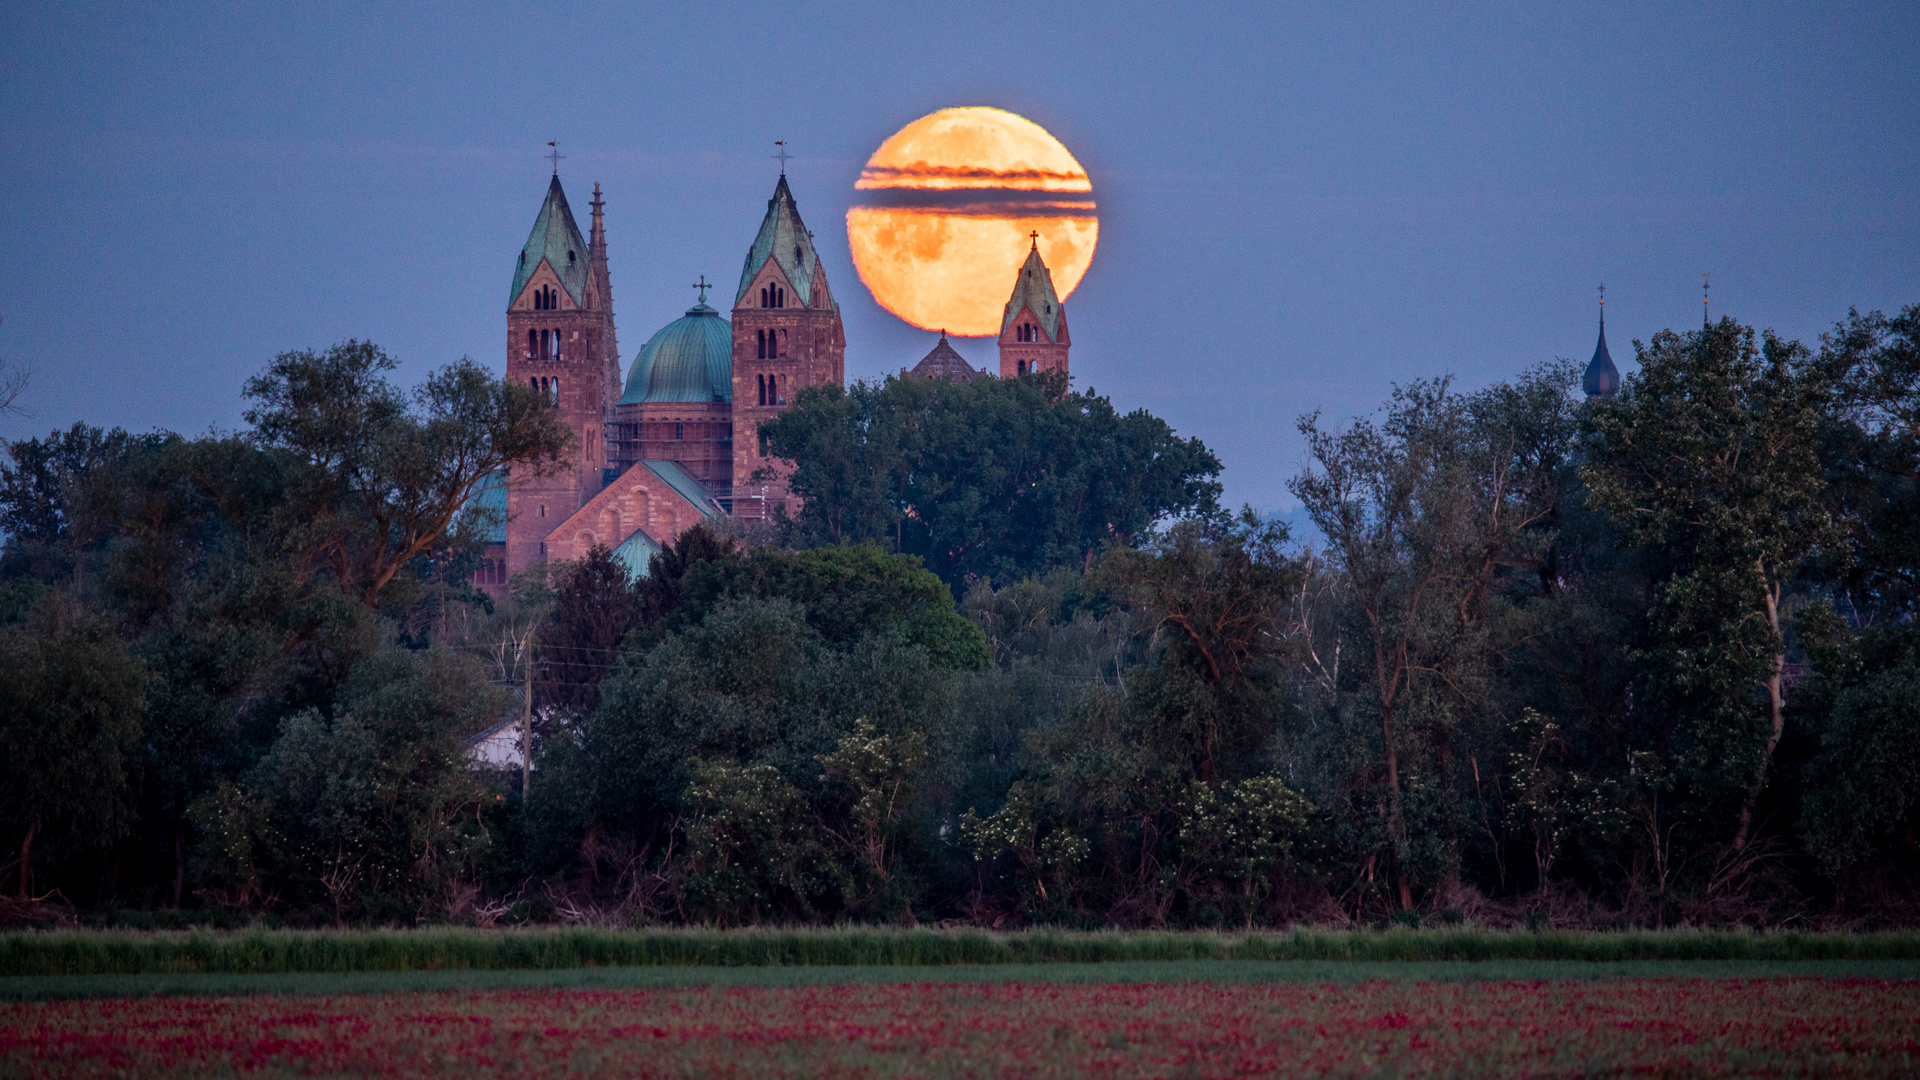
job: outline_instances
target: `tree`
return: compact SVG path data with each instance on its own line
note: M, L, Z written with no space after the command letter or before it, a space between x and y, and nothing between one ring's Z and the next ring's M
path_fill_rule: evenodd
M951 675L929 664L926 652L887 634L871 634L843 644L832 644L807 622L804 611L788 600L741 597L721 600L696 624L671 633L653 649L629 652L601 690L603 703L581 728L579 751L590 790L592 824L646 837L661 833L685 809L682 800L694 761L771 766L811 799L824 791L818 757L830 754L859 718L866 717L882 735L924 732L934 748L950 743Z
M329 571L342 587L372 607L404 566L445 539L477 485L492 473L513 468L541 477L565 468L564 455L572 439L553 406L532 390L495 379L483 367L464 359L437 371L414 393L412 405L382 374L397 363L371 342L348 341L325 351L284 352L261 374L249 380L244 393L254 404L245 414L260 444L293 453L306 466L287 498L288 529L300 535L310 569Z
M451 881L468 872L488 840L478 812L491 795L466 758L465 738L485 728L510 705L510 694L488 684L476 661L445 649L416 652L387 646L359 662L342 683L332 710L305 709L284 718L275 742L239 785L240 798L224 788L195 804L192 815L204 833L218 839L227 872L271 872L293 901L326 901L341 920L354 910L414 915L435 899ZM259 895L259 883L232 878L207 883L231 896Z
M588 716L599 703L599 685L614 666L626 636L642 619L643 594L623 564L603 545L595 545L580 561L558 568L553 611L539 632L536 648L544 657L539 668L539 697L575 716Z
M1583 471L1591 503L1604 511L1628 543L1648 549L1661 565L1652 640L1643 656L1652 706L1666 711L1661 735L1707 788L1729 793L1737 809L1731 847L1741 851L1750 838L1756 802L1765 784L1785 726L1783 595L1812 556L1838 539L1822 499L1823 481L1816 440L1831 387L1804 347L1723 319L1718 325L1683 335L1663 330L1645 346L1635 343L1640 370L1613 400L1596 403L1590 415L1589 463ZM1754 691L1765 693L1762 708L1754 709Z
M890 554L872 542L831 546L795 552L758 548L734 556L706 559L687 572L681 584L684 599L675 626L699 623L722 599L739 597L780 598L798 605L810 625L829 643L845 646L868 634L898 634L905 642L925 648L936 665L955 670L978 670L990 663L980 628L958 613L947 584L921 566L918 557Z
M1121 416L1103 396L1068 392L1065 374L1049 373L1029 378L955 381L889 378L885 383L810 388L760 430L772 456L793 461L792 490L804 500L792 536L802 546L869 540L920 558L954 589L973 576L1012 581L1057 566L1084 566L1108 543L1138 543L1154 525L1172 517L1209 512L1217 505L1219 461L1197 440L1178 438L1167 424L1141 410Z
M1114 549L1101 561L1093 580L1122 606L1141 613L1163 645L1159 665L1197 678L1204 702L1179 693L1167 699L1169 730L1160 745L1187 758L1201 784L1215 784L1217 758L1242 758L1272 732L1272 662L1287 646L1274 627L1275 616L1298 584L1301 568L1283 549L1288 537L1285 525L1264 520L1248 508L1237 521L1220 519L1179 522L1144 550Z
M1482 705L1490 669L1487 615L1498 591L1531 578L1534 590L1550 589L1557 575L1551 555L1552 527L1558 510L1558 473L1569 452L1571 369L1561 363L1535 369L1518 382L1470 395L1454 394L1447 380L1420 381L1395 389L1382 423L1362 419L1336 431L1321 430L1317 414L1302 418L1299 428L1308 440L1310 465L1288 484L1328 542L1327 552L1361 625L1366 668L1363 686L1379 731L1379 815L1392 851L1399 905L1412 907L1411 852L1404 784L1409 749L1436 773L1428 788L1447 791L1454 734L1465 716Z
M1910 619L1920 603L1920 305L1912 305L1893 317L1855 311L1825 337L1812 366L1832 387L1833 399L1821 431L1820 452L1826 467L1824 496L1830 515L1844 531L1844 544L1829 552L1823 576L1833 584L1852 621L1862 626Z
M28 412L18 403L30 385L32 373L29 369L0 356L0 416L26 416Z
M0 733L0 811L18 851L17 894L23 901L31 895L36 841L51 840L74 851L110 845L129 825L127 782L130 760L138 744L147 671L102 625L75 620L58 598L49 598L30 622L0 629Z

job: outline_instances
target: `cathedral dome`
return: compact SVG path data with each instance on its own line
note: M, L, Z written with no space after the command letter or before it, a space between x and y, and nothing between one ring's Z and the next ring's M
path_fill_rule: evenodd
M730 324L708 305L702 302L652 336L641 349L632 366L620 405L656 402L731 402L731 372L732 332Z

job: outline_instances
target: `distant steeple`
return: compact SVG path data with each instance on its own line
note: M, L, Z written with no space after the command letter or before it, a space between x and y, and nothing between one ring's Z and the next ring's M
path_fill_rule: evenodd
M1588 398L1614 396L1619 390L1620 376L1610 356L1604 333L1604 285L1601 286L1599 334L1596 349L1585 373L1583 386Z

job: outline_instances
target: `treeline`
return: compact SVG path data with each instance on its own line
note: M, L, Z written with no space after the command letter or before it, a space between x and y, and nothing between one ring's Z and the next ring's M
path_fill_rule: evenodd
M1920 627L1920 306L1891 317L1853 313L1813 350L1731 322L1635 344L1639 367L1615 399L1581 401L1573 365L1553 363L1473 394L1434 380L1403 385L1373 418L1300 421L1309 459L1291 484L1317 536L1218 508L1218 463L1200 443L1048 376L966 383L908 380L809 391L762 432L805 501L772 535L705 525L682 534L637 581L604 550L521 578L496 602L468 586L484 515L460 507L489 470L554 467L566 438L538 400L456 366L406 401L369 345L284 356L248 387L250 432L199 440L76 429L12 445L4 472L0 820L12 851L13 916L176 908L303 921L922 922L1183 927L1395 920L1547 925L1911 925L1920 920ZM535 754L532 774L475 764L467 741L530 708Z

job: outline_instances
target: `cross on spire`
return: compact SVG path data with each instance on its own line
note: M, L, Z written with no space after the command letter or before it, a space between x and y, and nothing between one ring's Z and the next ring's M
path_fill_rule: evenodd
M697 283L692 286L699 290L699 303L705 304L706 300L706 289L713 287L712 283L705 282L704 274L701 274Z
M1708 313L1708 293L1710 286L1710 275L1703 272L1703 328L1710 327L1710 321Z
M780 174L784 177L786 162L792 158L784 149L784 140L779 140L774 144L780 149L772 157L780 162Z
M564 159L566 155L561 154L557 149L557 140L548 142L549 147L553 148L550 154L545 156L549 158L553 165L553 175L557 176L558 161Z
M1602 323L1604 323L1604 315L1605 295L1606 289L1603 282L1598 285L1599 298L1600 316Z
M1032 250L1037 251L1037 239L1039 234L1036 229L1029 234L1032 242Z

